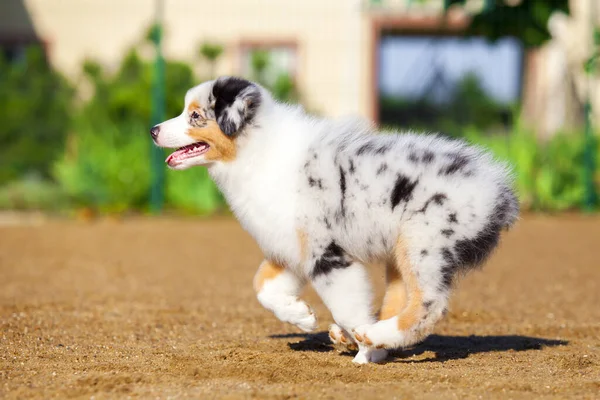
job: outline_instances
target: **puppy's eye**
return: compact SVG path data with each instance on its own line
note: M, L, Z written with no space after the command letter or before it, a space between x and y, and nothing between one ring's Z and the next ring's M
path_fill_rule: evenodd
M199 113L197 111L193 111L191 114L191 118L194 119L196 119L200 117Z

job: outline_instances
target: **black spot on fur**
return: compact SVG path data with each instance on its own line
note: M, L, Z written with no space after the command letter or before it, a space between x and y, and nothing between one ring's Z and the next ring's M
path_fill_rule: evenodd
M321 190L323 189L322 180L320 179L315 179L312 177L308 177L308 182L310 187L319 187L317 188Z
M455 262L454 257L451 251L446 247L445 247L441 249L441 250L444 261L447 264L452 264Z
M388 165L386 163L382 163L378 169L377 168L376 175L380 175L388 169Z
M441 193L436 193L433 195L427 200L421 209L417 210L417 212L421 213L425 213L427 209L432 202L437 205L443 205L447 197L445 194Z
M455 173L467 166L469 162L469 158L461 154L451 154L452 160L449 164L444 167L440 169L438 175L450 175Z
M367 143L358 148L358 149L356 153L358 155L360 155L373 151L374 147L372 143Z
M446 289L450 287L452 283L454 274L456 269L456 263L453 253L447 248L445 247L441 250L444 261L444 264L441 271L442 273L442 289Z
M211 94L215 99L215 104L214 109L217 122L222 131L228 136L232 136L237 133L252 121L261 102L260 96L260 92L254 84L244 79L233 77L220 78L214 83ZM239 96L243 96L243 100L244 106L242 110L237 107L232 107Z
M418 180L412 181L407 177L401 174L398 174L391 196L391 200L392 210L402 201L408 202L412 197L412 193L414 189L418 182Z
M346 268L352 264L351 260L346 255L343 249L338 245L332 241L321 256L316 262L312 274L312 278L314 279L319 276L328 274L334 269L341 269Z
M458 223L457 216L457 214L456 213L452 213L448 215L448 222L454 223Z
M324 218L324 222L325 224L327 229L329 230L333 227L332 226L328 218L326 217Z
M342 167L340 166L339 170L340 174L340 179L339 181L341 193L340 210L341 216L344 217L346 213L345 208L346 185L346 180L345 173Z
M355 172L355 166L353 160L350 160L349 165L349 170L350 174L354 174Z
M420 255L424 257L428 255L428 250L424 249L422 251L421 249Z
M427 164L431 163L434 159L435 156L433 152L429 150L425 150L421 153L417 151L414 150L409 153L408 159L411 163L416 164L421 162Z
M454 230L450 229L445 229L441 231L442 235L443 235L448 238L454 234Z
M426 150L423 154L422 160L423 162L428 164L431 163L434 159L434 153L428 150Z
M389 151L391 147L389 145L385 144L381 146L375 151L375 154L384 154L388 151Z
M433 301L426 301L423 303L423 307L424 307L426 311L433 305Z

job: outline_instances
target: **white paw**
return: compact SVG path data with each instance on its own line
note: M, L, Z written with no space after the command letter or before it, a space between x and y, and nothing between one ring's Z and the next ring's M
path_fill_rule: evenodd
M395 348L402 344L403 338L403 332L399 331L397 327L397 317L385 320L369 325L363 325L353 330L354 339L361 345L372 347Z
M295 325L302 330L306 332L314 331L317 327L317 320L313 311L305 302L294 297L288 297L278 304L274 311L275 315L281 320Z
M359 346L359 351L353 360L353 363L360 364L366 364L371 362L374 363L379 363L385 360L388 354L387 350L383 349L375 349L377 348L363 346Z

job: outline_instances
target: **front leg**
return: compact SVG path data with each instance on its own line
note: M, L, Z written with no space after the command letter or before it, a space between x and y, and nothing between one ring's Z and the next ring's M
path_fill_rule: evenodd
M310 307L303 301L298 298L299 293L303 286L304 282L297 275L278 264L265 260L260 266L254 278L254 287L257 293L257 297L260 303L267 309L273 312L279 320L293 324L305 332L309 332L315 330L317 326L317 321L314 313Z

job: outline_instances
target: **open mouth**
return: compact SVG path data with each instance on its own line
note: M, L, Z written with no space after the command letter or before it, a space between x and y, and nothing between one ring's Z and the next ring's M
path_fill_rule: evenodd
M185 160L199 156L207 152L210 147L208 143L200 141L183 147L178 149L167 157L165 161L169 166L173 166L179 164Z

